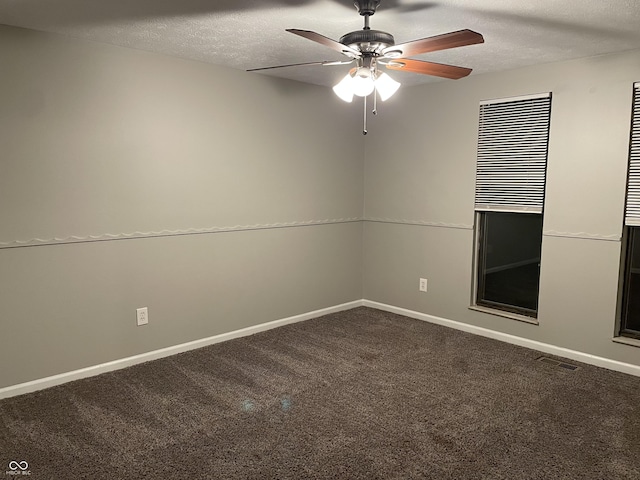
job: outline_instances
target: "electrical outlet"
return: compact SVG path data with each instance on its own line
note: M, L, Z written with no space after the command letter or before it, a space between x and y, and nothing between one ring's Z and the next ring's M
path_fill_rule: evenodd
M427 279L421 278L420 277L419 286L419 291L423 292L427 292Z
M148 316L148 308L146 307L142 307L144 308L140 308L136 309L137 326L138 325L139 326L143 325L148 324L149 319Z

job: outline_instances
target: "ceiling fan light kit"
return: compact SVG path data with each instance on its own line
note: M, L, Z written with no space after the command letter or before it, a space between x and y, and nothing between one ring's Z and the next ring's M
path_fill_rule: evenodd
M321 65L325 66L349 64L356 62L356 66L337 84L333 88L336 95L346 102L352 102L354 96L364 97L364 123L363 134L367 134L366 123L367 97L373 93L373 113L377 114L376 101L378 94L383 102L391 97L401 85L379 69L379 65L391 70L398 70L450 79L459 79L470 74L472 69L406 58L413 55L482 43L485 39L478 33L467 29L395 45L394 36L386 32L370 29L369 20L379 6L382 0L356 0L354 4L360 15L364 17L364 29L348 33L336 41L312 31L293 29L287 31L330 48L350 58L348 61L338 62L329 61L287 65L254 69L249 71L307 65Z
M385 73L377 71L374 76L365 66L357 69L352 69L333 89L336 95L345 102L351 103L354 96L366 97L375 91L383 102L389 98L397 91L401 84L393 79Z
M354 95L361 97L365 97L373 93L374 89L374 73L369 69L365 67L358 67L352 77L351 86Z
M351 84L353 78L349 72L340 82L333 87L334 93L341 99L346 102L351 103L354 95L353 90Z
M399 88L401 84L393 79L387 74L383 72L379 72L378 76L375 82L376 91L379 94L382 101L385 101L393 95Z

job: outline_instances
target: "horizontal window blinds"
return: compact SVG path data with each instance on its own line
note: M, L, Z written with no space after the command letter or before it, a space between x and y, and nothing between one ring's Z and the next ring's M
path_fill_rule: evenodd
M480 113L477 164L475 209L479 211L532 212L541 213L543 208L550 119L551 93L502 101L480 103Z
M640 226L640 83L635 83L634 88L633 113L631 131L628 180L627 197L627 201L625 217L625 224L632 226Z

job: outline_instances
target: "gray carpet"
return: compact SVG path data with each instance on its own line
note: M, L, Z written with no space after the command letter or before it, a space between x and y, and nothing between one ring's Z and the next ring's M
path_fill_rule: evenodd
M32 479L367 479L640 479L640 379L582 364L574 371L536 360L541 353L368 308L357 308L30 394L0 401L0 475L10 461L28 461Z

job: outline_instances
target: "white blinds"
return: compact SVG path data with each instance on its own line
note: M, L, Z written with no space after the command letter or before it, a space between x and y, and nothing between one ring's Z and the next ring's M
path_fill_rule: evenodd
M625 224L632 226L640 226L640 83L635 83L634 88L633 113L631 132L629 165L626 212L625 215Z
M543 208L550 119L551 93L501 101L483 102L480 106L480 114L477 163L475 209L481 211L485 210L515 212L527 211L541 213Z

